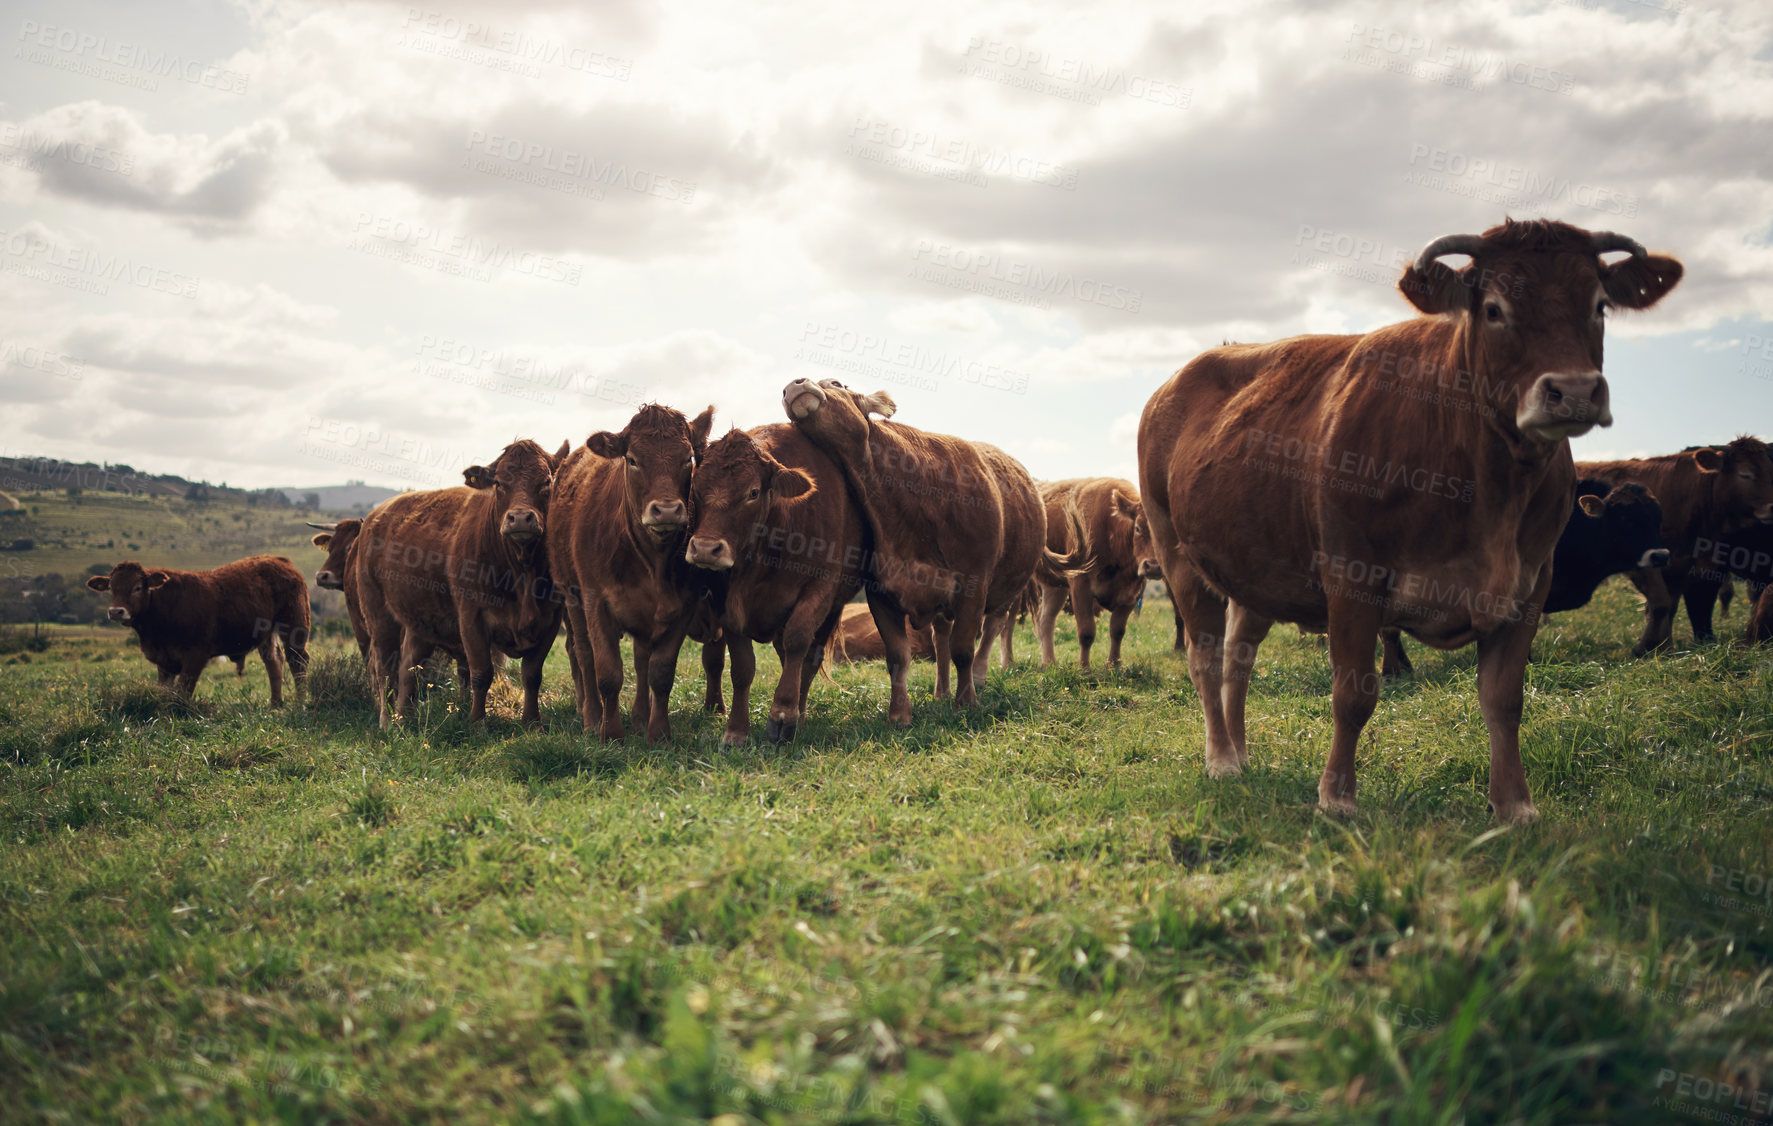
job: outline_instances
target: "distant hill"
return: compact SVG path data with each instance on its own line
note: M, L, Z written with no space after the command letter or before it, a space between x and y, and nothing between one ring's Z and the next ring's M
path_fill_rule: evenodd
M300 505L308 494L316 494L319 499L319 508L324 511L364 513L382 501L398 494L398 490L383 487L366 485L361 481L351 481L343 485L304 487L284 487L279 490L295 505Z

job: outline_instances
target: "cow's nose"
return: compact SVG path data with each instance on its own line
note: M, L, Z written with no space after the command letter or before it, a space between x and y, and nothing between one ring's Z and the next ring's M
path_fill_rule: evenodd
M655 501L648 502L643 517L643 524L654 526L676 527L686 523L686 506L682 500L664 501Z
M122 607L113 606L108 608L107 612L109 620L120 622L124 622L128 620L128 611Z
M325 588L333 588L337 580L332 571L323 569L316 574L316 585Z
M1548 412L1558 418L1607 425L1611 423L1606 381L1598 372L1564 373L1547 375L1542 381L1545 406Z
M505 514L503 525L504 534L510 536L533 536L539 534L542 529L540 517L534 510L513 508Z
M1773 501L1759 507L1756 511L1756 516L1759 521L1765 523L1773 523Z
M1670 552L1665 549L1654 549L1645 553L1641 564L1644 568L1653 569L1666 566L1670 557Z
M685 557L686 561L694 565L705 568L723 570L731 568L734 564L733 554L729 544L724 539L703 537L691 537L686 548Z
M1141 576L1147 578L1162 578L1162 567L1156 560L1146 559L1140 561L1138 571Z

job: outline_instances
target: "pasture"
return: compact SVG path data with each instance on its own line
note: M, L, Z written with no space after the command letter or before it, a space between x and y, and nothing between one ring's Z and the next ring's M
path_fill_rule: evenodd
M243 681L212 664L190 706L159 695L129 635L69 637L0 673L0 1096L12 1120L661 1123L1602 1122L1763 1121L1773 1072L1773 652L1690 644L1682 625L1673 654L1632 661L1637 600L1620 580L1540 634L1528 679L1522 753L1543 822L1499 828L1484 806L1487 754L1474 691L1474 653L1416 649L1417 677L1385 688L1361 755L1361 812L1337 821L1313 807L1329 738L1329 664L1320 642L1276 628L1250 691L1252 769L1238 780L1206 778L1198 709L1160 600L1131 625L1125 670L1079 673L1070 617L1060 618L1060 668L1038 670L1030 627L1018 628L1018 668L996 672L971 715L931 701L932 665L914 667L914 727L887 728L884 667L864 663L817 682L797 743L722 749L719 720L699 715L701 669L687 646L673 697L674 743L600 745L578 733L562 646L548 662L542 732L519 729L512 687L498 686L485 732L463 725L453 684L432 688L404 730L378 734L354 649L317 642L311 702L272 714L257 660ZM760 649L755 729L777 672Z

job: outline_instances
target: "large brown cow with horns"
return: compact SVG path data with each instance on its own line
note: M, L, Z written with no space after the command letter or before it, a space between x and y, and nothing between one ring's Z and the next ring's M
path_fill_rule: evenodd
M1481 234L1437 237L1404 272L1398 287L1423 316L1362 335L1316 336L1210 349L1182 368L1147 402L1138 432L1141 493L1164 573L1188 633L1190 674L1203 705L1209 775L1236 775L1248 760L1241 715L1254 650L1275 619L1328 631L1333 668L1331 753L1317 789L1320 807L1341 813L1354 809L1356 739L1376 706L1375 642L1382 627L1395 626L1438 648L1479 645L1479 702L1490 734L1490 806L1505 821L1537 817L1518 755L1524 666L1550 580L1549 558L1570 511L1577 481L1567 439L1612 422L1608 385L1601 370L1607 310L1651 307L1680 281L1682 266L1618 234L1590 232L1556 221L1506 222ZM1461 269L1441 261L1452 254L1471 258Z

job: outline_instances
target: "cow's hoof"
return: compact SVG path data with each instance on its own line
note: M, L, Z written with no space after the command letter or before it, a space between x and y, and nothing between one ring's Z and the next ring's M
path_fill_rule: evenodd
M1534 804L1530 800L1513 803L1505 803L1499 808L1493 800L1488 805L1499 821L1509 824L1524 826L1536 823L1540 816Z
M909 728L912 723L912 718L910 714L890 714L886 717L889 725L900 728Z
M705 714L712 715L722 715L726 714L724 703L716 703L712 704L705 704L704 709Z
M743 732L727 731L722 737L722 745L726 747L741 747L749 743L749 732Z
M766 738L773 743L785 743L793 740L797 728L796 724L786 723L771 717L766 724Z
M1210 778L1219 779L1239 776L1242 772L1242 766L1234 755L1221 758L1209 758L1206 763L1207 774Z
M1318 805L1319 809L1330 816L1339 817L1350 817L1358 810L1354 798L1339 796L1328 796L1320 794Z

